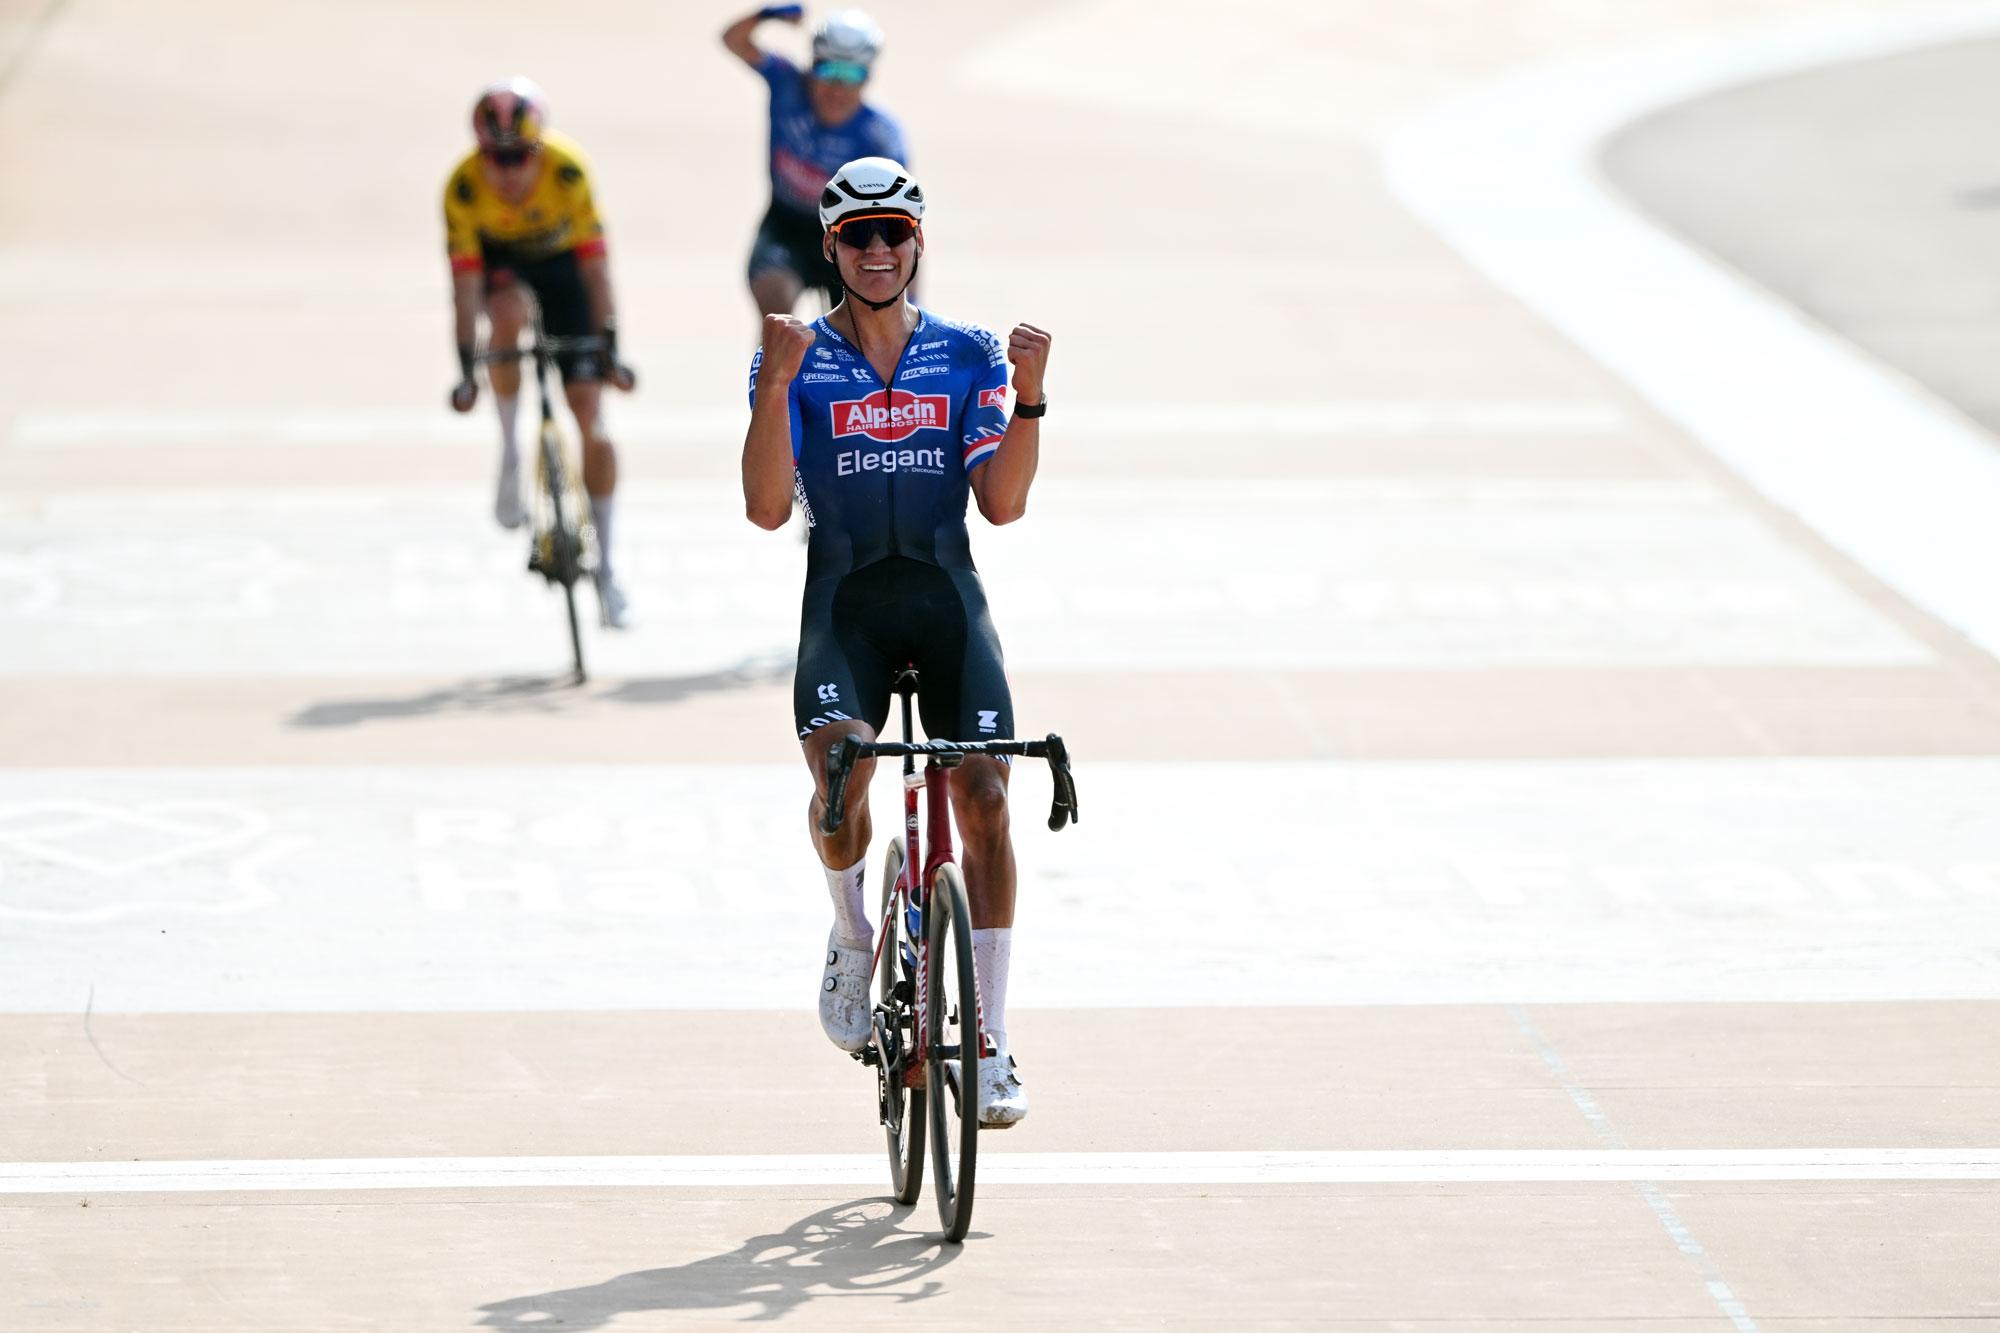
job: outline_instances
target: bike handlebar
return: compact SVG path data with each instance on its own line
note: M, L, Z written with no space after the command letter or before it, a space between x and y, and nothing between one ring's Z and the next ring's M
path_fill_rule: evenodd
M850 734L832 747L827 759L827 792L824 812L818 825L822 833L831 837L844 821L846 789L854 766L861 758L914 755L1006 755L1045 759L1049 764L1054 787L1053 802L1048 824L1051 831L1060 831L1066 824L1080 822L1076 790L1065 745L1060 736L1050 732L1043 740L974 742L933 741L925 742L865 742Z
M543 353L552 356L567 352L583 354L608 350L608 341L600 335L568 336L539 335L529 347L491 348L475 356L475 364L509 363L532 358Z

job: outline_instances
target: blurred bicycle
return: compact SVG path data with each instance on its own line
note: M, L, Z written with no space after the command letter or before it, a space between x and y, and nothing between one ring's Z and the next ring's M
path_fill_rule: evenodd
M557 359L563 356L593 356L607 353L607 340L594 336L560 338L547 335L537 323L530 347L492 349L476 358L481 365L510 364L526 359L533 361L540 412L534 498L531 506L528 569L563 590L576 684L587 680L576 600L576 584L589 573L599 598L602 619L608 624L615 618L609 590L599 575L601 565L597 535L591 520L578 453L557 424L550 387Z

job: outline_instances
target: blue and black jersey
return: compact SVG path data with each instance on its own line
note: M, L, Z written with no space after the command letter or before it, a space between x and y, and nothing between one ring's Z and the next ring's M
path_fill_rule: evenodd
M796 490L810 524L808 579L847 573L894 554L945 567L973 568L966 523L970 473L994 454L1007 427L1005 349L994 333L921 311L889 386L864 357L822 317L811 324L817 339L789 388ZM754 407L761 348L751 366L751 401Z

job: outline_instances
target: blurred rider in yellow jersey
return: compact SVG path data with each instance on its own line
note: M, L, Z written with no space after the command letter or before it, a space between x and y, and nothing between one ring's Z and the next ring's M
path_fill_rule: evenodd
M601 382L629 391L636 379L617 355L615 310L603 227L595 208L587 165L577 144L550 129L547 106L537 86L517 76L492 85L480 94L471 116L478 147L453 168L444 191L444 213L451 272L460 378L450 397L455 411L470 412L479 394L474 372L478 317L483 311L490 324L489 347L511 349L539 311L546 334L556 338L602 337L602 352L563 351L556 357L567 401L584 441L584 475L601 557L596 577L603 622L613 628L626 624L627 598L615 575L612 558L613 504L619 460L601 421ZM516 528L526 521L521 494L517 417L521 372L518 362L495 362L487 369L501 423L502 455L494 515L503 527Z

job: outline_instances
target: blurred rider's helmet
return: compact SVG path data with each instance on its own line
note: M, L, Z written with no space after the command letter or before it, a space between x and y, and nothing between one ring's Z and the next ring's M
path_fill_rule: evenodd
M540 89L525 77L515 76L491 85L483 90L473 109L472 122L479 146L483 151L530 148L540 143L549 119L546 103Z
M835 11L827 16L815 30L812 41L814 62L835 62L862 67L863 71L875 60L883 44L883 34L878 25L864 12L854 9Z
M847 162L834 173L822 194L818 211L823 228L830 228L847 218L856 216L894 214L921 221L924 211L924 196L918 184L901 164L885 157L864 157Z

